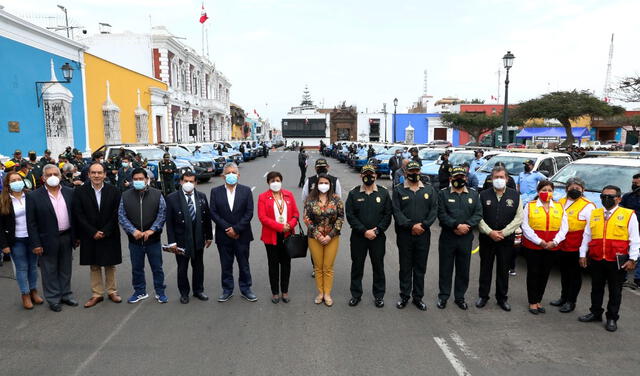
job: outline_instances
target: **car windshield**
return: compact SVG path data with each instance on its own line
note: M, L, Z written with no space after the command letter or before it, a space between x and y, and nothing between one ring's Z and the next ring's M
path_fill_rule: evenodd
M565 167L550 179L555 183L559 183L564 186L568 179L574 177L578 177L585 181L586 185L586 190L596 192L600 192L605 185L614 185L620 187L623 191L627 191L633 177L638 171L638 167L588 164L570 164Z
M175 146L173 147L169 147L169 152L172 156L183 157L188 157L192 155L191 153L180 147Z
M497 162L502 162L510 175L518 175L524 171L524 161L532 158L527 157L508 155L498 155L491 158L489 162L485 163L479 171L481 172L490 173L493 168Z
M421 160L432 161L434 161L438 159L442 153L442 151L440 150L427 149L423 149L419 151L419 156Z
M163 159L163 156L165 152L161 149L157 148L152 148L154 149L140 149L136 151L141 154L143 159L152 160L159 160Z
M474 159L474 154L472 153L455 153L455 152L450 155L449 159L449 163L453 166L458 166L466 162L469 163Z
M215 151L212 145L205 144L201 146L201 152L206 153L211 153Z

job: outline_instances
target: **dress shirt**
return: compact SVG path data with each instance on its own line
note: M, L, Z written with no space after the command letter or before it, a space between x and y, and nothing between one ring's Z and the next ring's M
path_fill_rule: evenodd
M104 182L100 187L101 188L97 189L92 185L93 191L94 189L95 196L97 203L98 209L100 209L101 197L101 192L104 186Z
M536 192L537 185L539 181L545 180L548 178L540 172L535 171L533 172L522 172L519 174L519 178L518 182L519 190L521 194L526 194Z
M480 158L478 159L474 159L470 164L470 172L474 172L478 170L486 161L484 158Z
M28 233L26 219L25 201L26 197L24 192L19 199L12 195L10 195L15 216L15 238L28 238Z
M70 227L70 221L67 209L67 205L61 190L63 188L59 188L56 197L52 194L51 190L47 189L48 194L56 215L58 224L58 229L60 232L68 230Z
M505 226L505 227L502 231L503 236L507 237L514 233L517 228L521 226L523 219L523 214L524 210L522 205L518 205L518 207L515 216L511 222ZM486 222L482 219L479 224L479 231L483 234L488 235L493 229L488 226ZM503 194L500 194L494 189L498 201L501 201Z
M523 214L522 231L524 236L529 240L535 244L539 245L542 241L542 240L529 225L529 206L530 205L526 204L523 210ZM565 212L562 217L560 229L554 238L553 241L556 245L560 244L565 238L568 231L568 220ZM537 207L544 208L542 203L539 199L535 201ZM561 206L556 202L552 201L548 204L550 204L549 209L556 205Z
M638 222L635 212L633 213L628 225L629 241L629 249L628 253L630 258L636 260L640 253L640 238ZM587 219L587 224L584 231L582 243L579 251L580 253L580 257L586 257L588 246L592 239L592 236L590 226L590 215ZM619 206L616 206L608 211L613 215ZM605 215L607 211L605 208Z
M230 210L231 212L233 209L235 199L236 189L237 191L237 186L234 186L234 188L230 190L227 186L225 186L227 197L228 202Z

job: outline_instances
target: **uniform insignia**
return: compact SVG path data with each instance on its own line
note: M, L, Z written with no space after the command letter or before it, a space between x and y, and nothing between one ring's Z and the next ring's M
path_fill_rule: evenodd
M408 200L409 198L409 196L404 196L403 195L402 200Z
M619 220L623 220L624 218L624 216L622 215L618 215L617 218Z
M491 200L486 200L486 205L489 206L491 205Z
M429 194L427 193L424 194L424 199L427 200L425 199L429 199Z
M596 218L593 218L594 223L596 221L600 221L600 218L598 217L594 217Z
M511 199L507 199L506 201L506 205L509 207L513 207L514 203L515 202Z
M452 202L455 203L455 199L448 199L448 202Z
M575 212L572 210L568 212L568 215L573 215Z
M471 198L469 198L468 201L469 204L473 204L473 199Z
M379 203L381 202L381 198L380 197L376 197L376 202Z
M541 212L537 209L535 209L534 212L535 214L539 214Z
M366 200L363 198L359 198L355 201L360 202L362 202Z

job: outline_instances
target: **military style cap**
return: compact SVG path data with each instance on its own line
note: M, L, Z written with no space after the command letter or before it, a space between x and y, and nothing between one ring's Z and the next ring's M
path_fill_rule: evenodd
M316 160L315 165L315 167L327 167L328 165L327 160L323 158L319 158L321 159Z
M406 170L410 170L419 169L417 170L421 169L421 167L419 163L415 161L410 161L406 166Z
M526 160L522 163L526 165L527 164L535 165L534 164L536 163L532 160L530 159Z
M163 158L171 158L170 154L168 153L164 153Z
M361 173L363 174L367 172L377 173L376 172L375 166L371 165L372 164L367 164L362 168Z
M21 150L20 149L16 149L14 152L14 154L21 154Z
M47 149L45 149L44 154L51 154L51 150Z
M462 175L466 176L467 175L467 171L465 167L459 166L455 166L457 167L452 168L450 176L451 175L452 177L458 175Z

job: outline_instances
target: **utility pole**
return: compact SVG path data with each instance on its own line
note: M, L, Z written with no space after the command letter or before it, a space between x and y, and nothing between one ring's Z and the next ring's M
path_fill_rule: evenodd
M69 28L68 15L67 8L61 5L57 5L57 7L63 11L65 15L65 22L67 38L70 38Z

